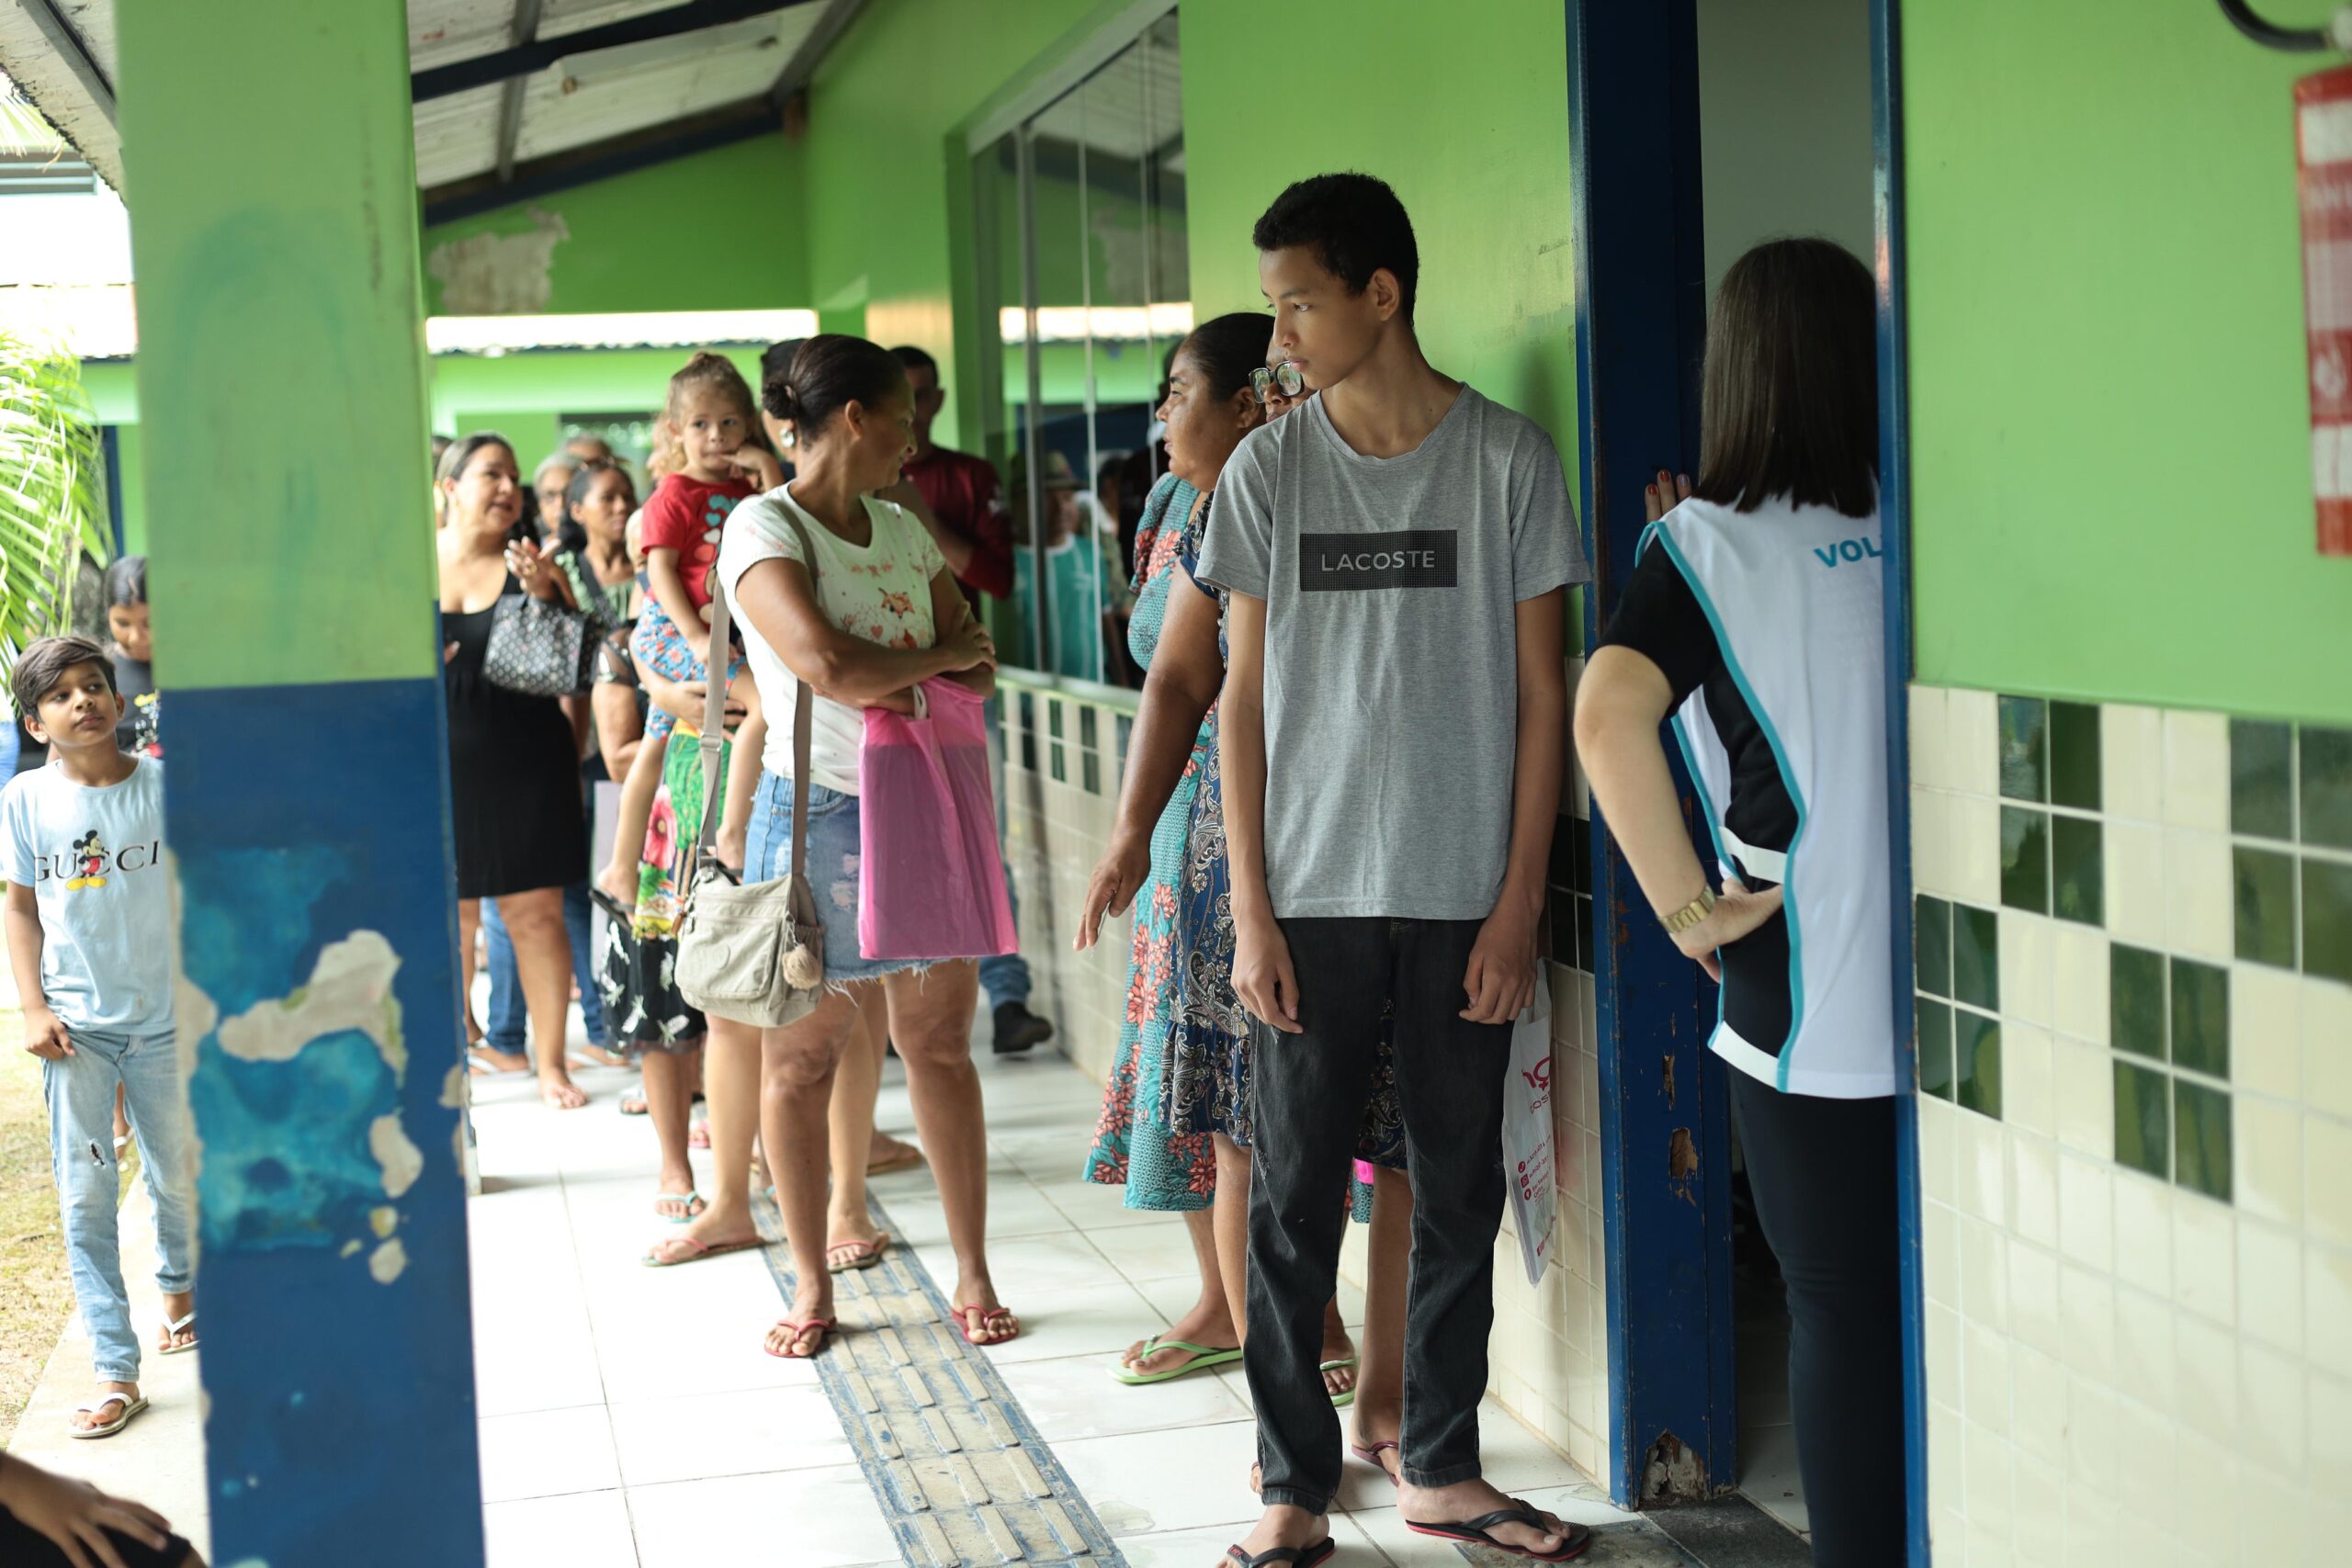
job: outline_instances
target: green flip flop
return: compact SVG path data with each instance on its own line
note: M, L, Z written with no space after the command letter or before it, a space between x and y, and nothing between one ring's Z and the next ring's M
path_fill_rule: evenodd
M1353 1356L1341 1359L1324 1361L1318 1366L1318 1374L1337 1370L1356 1368L1359 1359ZM1335 1408L1347 1408L1351 1405L1355 1396L1355 1391L1352 1387L1348 1391L1330 1396Z
M1158 1383L1180 1378L1195 1371L1240 1360L1243 1353L1239 1348L1216 1348L1186 1342L1161 1338L1156 1336L1146 1341L1136 1359L1145 1359L1163 1349L1174 1349L1192 1352L1194 1359L1173 1370L1151 1374L1137 1374L1115 1363L1111 1373L1116 1382L1132 1386Z

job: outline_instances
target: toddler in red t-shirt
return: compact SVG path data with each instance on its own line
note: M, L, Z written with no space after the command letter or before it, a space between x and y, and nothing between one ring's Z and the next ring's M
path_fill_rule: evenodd
M670 380L664 413L656 429L670 468L643 508L641 532L650 592L631 639L631 653L639 665L676 682L706 680L711 664L711 577L726 520L740 501L783 483L782 465L759 439L760 423L752 391L735 365L718 354L699 351ZM634 908L639 895L639 861L662 773L668 739L676 718L657 705L649 713L645 735L622 793L612 861L598 880L600 886L625 908ZM730 681L744 670L741 656L729 650L725 665Z

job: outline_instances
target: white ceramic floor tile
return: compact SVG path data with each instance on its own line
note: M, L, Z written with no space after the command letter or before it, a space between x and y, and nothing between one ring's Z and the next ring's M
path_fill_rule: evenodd
M1040 1435L1048 1442L1171 1429L1182 1431L1220 1423L1249 1420L1249 1408L1234 1398L1213 1369L1159 1384L1125 1386L1113 1377L1113 1359L1104 1355L1007 1364L999 1371Z
M1233 1422L1196 1430L1177 1442L1152 1433L1071 1440L1052 1445L1053 1451L1111 1535L1122 1537L1247 1522L1261 1511L1250 1487L1250 1467L1256 1458L1254 1425Z
M602 1404L485 1418L479 1423L483 1501L493 1503L616 1489L621 1483L609 1423Z
M492 1503L483 1507L487 1568L541 1568L560 1562L565 1568L639 1568L625 1495L616 1490L579 1495Z
M610 1407L610 1422L623 1481L631 1487L724 1476L854 1464L856 1459L827 1395L820 1388L789 1387L616 1404Z
M1087 1238L1129 1281L1180 1278L1197 1285L1199 1275L1195 1254L1181 1218L1170 1215L1156 1224L1122 1226L1087 1232Z
M1023 1330L1015 1340L985 1348L989 1359L1001 1365L1091 1355L1104 1361L1134 1343L1164 1329L1170 1319L1155 1310L1135 1287L1116 1280L1088 1290L1053 1292L1038 1302L1019 1307Z
M628 1498L641 1568L706 1568L726 1562L789 1562L793 1568L837 1568L893 1561L898 1557L898 1543L860 1468L852 1465L632 1487Z

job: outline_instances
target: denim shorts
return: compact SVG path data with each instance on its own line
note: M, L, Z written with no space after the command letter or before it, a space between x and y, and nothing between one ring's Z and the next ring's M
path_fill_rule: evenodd
M865 960L858 942L861 839L859 797L813 784L809 786L806 873L820 912L825 941L824 963L827 984L837 987L930 967L923 960ZM795 784L793 780L763 771L758 783L747 834L744 882L750 885L783 879L791 870L791 836Z

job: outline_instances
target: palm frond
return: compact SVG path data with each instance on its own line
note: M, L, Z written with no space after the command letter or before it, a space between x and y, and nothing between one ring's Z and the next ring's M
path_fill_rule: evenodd
M85 550L103 562L107 544L97 516L102 455L97 424L81 384L79 361L62 348L0 329L0 679L12 668L17 650L37 637L62 633L71 627L79 555Z

